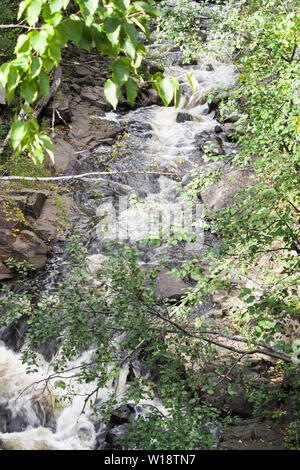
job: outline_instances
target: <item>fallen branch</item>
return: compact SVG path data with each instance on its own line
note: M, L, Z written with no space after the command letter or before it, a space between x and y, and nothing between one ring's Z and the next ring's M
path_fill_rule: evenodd
M113 171L95 172L87 173L76 175L60 176L52 177L34 177L12 176L0 177L0 181L58 181L78 179L82 179L87 178L91 181L91 180L96 179L97 180L102 178L89 178L95 176L93 177L105 175L124 174L149 174L170 175L174 176L174 172L163 172L159 171L159 172L150 171L142 170L144 171L134 170L127 170L125 171Z

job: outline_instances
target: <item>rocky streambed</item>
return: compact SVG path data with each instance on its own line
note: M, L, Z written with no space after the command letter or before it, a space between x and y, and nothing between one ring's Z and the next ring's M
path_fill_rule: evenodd
M39 271L34 280L54 293L58 275L65 269L64 242L57 237L62 220L67 219L82 235L82 239L89 252L89 269L94 274L101 268L106 240L115 238L116 232L111 230L107 233L106 227L126 227L127 233L121 239L127 243L138 243L142 235L147 235L147 225L142 225L140 208L131 204L120 205L120 200L140 199L150 209L155 202L176 213L183 203L181 192L191 179L191 172L197 166L202 169L220 169L220 180L199 195L201 203L212 209L223 207L237 190L249 183L252 174L250 169L232 168L226 162L236 150L233 138L235 117L227 116L221 121L218 111L218 100L206 103L207 93L217 87L227 89L235 85L236 76L231 64L200 58L191 65L182 65L179 51L170 44L162 46L154 43L151 49L166 56L165 74L171 74L180 80L183 95L179 108L163 106L157 93L146 84L140 87L135 108L131 108L123 95L115 113L104 99L103 86L110 73L107 60L93 52L86 53L69 46L63 57L63 84L55 102L45 112L45 117L55 115L56 120L55 153L55 167L50 168L53 174L70 176L69 180L57 184L57 193L63 193L58 202L52 190L20 188L8 195L24 216L7 222L7 208L2 202L0 218L0 282L13 282L14 273L5 262L11 256L20 261L29 261ZM47 347L42 351L40 372L35 376L27 376L25 368L18 359L27 326L25 319L15 328L0 329L0 441L3 449L97 449L116 448L115 438L130 420L137 420L151 404L166 413L158 399L144 400L137 406L131 403L119 405L112 415L108 426L103 426L99 417L95 418L90 407L82 414L84 398L92 390L93 384L74 385L76 396L71 404L64 404L52 413L50 403L51 397L44 393L40 380L51 373L48 362L55 352ZM167 244L157 248L139 245L142 252L140 263L146 266L158 266L164 257L168 260L158 276L159 298L179 300L196 279L179 279L169 273L170 268L177 267L195 254L204 255L207 248L218 241L205 229L200 243ZM252 415L252 410L242 393L227 406L242 419L241 423L221 438L221 448L264 448L270 444L270 449L281 445L280 435L266 424L257 423ZM135 375L142 374L143 364L136 361L125 363L118 381L112 381L100 394L100 400L108 400L113 390L120 397L126 390L130 367ZM193 315L224 322L222 305L226 309L226 297L215 296L195 308ZM207 163L203 158L208 143L216 157L222 154L222 159ZM186 76L186 72L193 72L198 84L196 92L192 93ZM108 171L112 173L96 178L88 176L72 180L71 176ZM86 351L69 366L73 367L90 358L92 351ZM158 65L148 60L146 67L156 70ZM53 267L57 270L54 277L48 276Z

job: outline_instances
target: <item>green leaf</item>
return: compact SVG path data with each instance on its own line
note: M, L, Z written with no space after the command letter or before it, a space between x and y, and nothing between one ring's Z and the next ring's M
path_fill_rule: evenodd
M50 58L51 58L55 61L55 65L58 65L61 59L61 47L59 43L53 41L49 43L48 53Z
M173 86L174 90L174 105L176 109L178 107L180 103L181 95L180 85L178 81L178 80L173 77L169 77L169 79Z
M6 85L7 77L11 66L12 65L8 62L0 66L0 82L4 88Z
M85 25L83 25L82 34L79 43L79 47L84 50L89 51L92 49L93 45L93 40L90 29Z
M143 24L138 18L133 17L132 20L141 30L144 34L147 39L148 43L150 44L152 43L150 35L150 29L147 23Z
M95 11L97 10L99 1L97 0L79 0L78 2L82 10L82 13L85 20L86 25L89 26L92 24Z
M52 14L53 13L60 11L61 9L65 9L68 5L70 0L51 0L50 5L50 9Z
M15 150L19 147L21 143L25 138L27 134L27 130L26 123L19 121L15 121L12 126L10 140L12 148Z
M53 144L51 140L48 136L43 134L39 134L39 139L47 152L52 162L54 163L54 148Z
M7 76L6 87L6 98L8 102L9 104L13 98L14 94L14 91L18 85L20 81L20 75L18 69L12 66L11 68L10 66L9 72Z
M39 18L41 11L42 4L42 0L33 0L28 7L26 16L29 26L34 26L37 22Z
M171 101L172 101L174 93L174 87L172 83L167 77L156 82L156 88L165 105L168 106Z
M48 72L52 72L51 71L55 65L55 61L51 58L50 58L48 54L44 54L42 57L43 65L44 69Z
M76 19L71 19L65 23L68 27L71 33L71 35L70 39L72 39L75 43L78 47L79 46L82 35L83 27L84 25L82 21Z
M138 1L134 3L134 6L137 7L142 10L154 17L161 16L163 15L163 12L143 1Z
M17 55L17 53L22 53L29 52L30 50L30 40L28 36L29 35L21 34L18 38L16 46L14 51Z
M46 47L48 38L48 33L44 30L40 30L42 31L34 31L30 33L29 34L31 44L35 51L37 51L41 56L45 51Z
M122 58L120 58L115 62L111 62L109 66L111 70L113 70L114 74L114 78L117 83L121 86L128 80L129 74L129 66L127 62L126 64L126 59Z
M22 16L25 10L31 1L32 0L24 0L20 3L19 7L17 19L18 19L19 21Z
M109 39L113 46L117 45L118 43L121 29L121 25L119 20L115 18L109 17L105 19L104 24L104 28L107 33L107 35Z
M192 72L186 74L187 77L193 92L194 94L197 88L198 88L199 84L194 75Z
M117 9L124 13L127 12L130 5L130 0L113 0L113 3L116 5Z
M35 164L40 164L43 162L44 158L44 154L42 149L37 145L35 145L33 150L34 151L30 152L31 157L33 160Z
M66 46L69 41L69 40L73 39L74 35L74 29L71 30L70 26L69 21L65 21L67 22L60 23L56 28L56 33L58 37L58 38L62 45Z
M59 10L58 12L52 13L48 4L45 4L43 10L43 16L44 20L47 25L56 26L60 23L63 17Z
M47 74L42 70L41 70L39 78L39 82L40 90L45 98L46 98L50 88L49 78Z
M134 59L136 55L136 49L134 45L129 37L127 37L122 41L121 48L125 50L126 53L130 59L134 60Z
M36 82L34 80L30 80L28 76L22 81L21 90L21 94L25 100L29 103L31 103L35 101L38 96L38 91Z
M40 58L36 56L32 56L32 61L30 69L30 79L32 79L39 75L40 72L42 67L42 62Z
M129 37L135 48L137 44L137 32L135 27L132 23L127 20L124 20L123 25L124 25L125 31Z
M138 87L134 80L131 78L129 78L126 84L127 101L128 100L133 105L137 96L138 91Z
M93 43L92 44L93 39L91 33L90 28L89 28L85 25L83 25L81 38L80 39L79 43L79 47L85 50L89 51L92 49Z
M108 79L105 84L104 89L104 93L107 100L113 107L115 109L116 109L121 91L119 85L114 82L113 80L109 79Z

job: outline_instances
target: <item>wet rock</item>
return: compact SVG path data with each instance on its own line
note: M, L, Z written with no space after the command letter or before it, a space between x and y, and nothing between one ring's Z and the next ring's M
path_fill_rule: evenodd
M82 100L92 104L92 105L100 108L107 111L111 109L111 108L110 104L106 101L106 99L104 95L104 88L99 86L85 86L87 87L83 87L81 91L81 95L80 95Z
M187 286L182 279L177 278L173 274L169 274L170 269L166 268L158 273L155 283L157 287L156 287L155 291L157 296L158 301L161 301L169 299L172 300L180 300L187 291ZM150 273L155 266L150 264L141 264L140 268Z
M213 98L208 104L210 112L211 111L215 111L218 107L220 103L222 100L222 96L220 96Z
M201 38L202 42L206 42L207 38L207 33L203 30L199 30L197 33L200 38Z
M217 133L221 133L222 131L222 127L220 125L216 125L214 129L214 132Z
M130 422L130 419L135 413L134 407L129 404L124 404L114 410L111 416L110 423L113 425L118 425L128 423Z
M228 386L229 382L225 379L218 387L214 389L214 395L204 394L203 399L213 407L221 408L232 415L241 417L242 418L250 418L253 416L253 412L254 408L253 403L249 403L246 392L243 387L236 387L234 396L232 396L227 393L223 391Z
M0 432L5 433L21 432L25 430L27 426L21 416L18 415L18 413L15 417L10 410L0 405Z
M24 344L25 339L25 335L29 327L27 322L28 318L24 316L15 323L13 323L6 327L0 330L0 340L4 342L6 346L16 352L20 350Z
M208 64L206 67L206 71L214 71L214 66L213 68L212 64Z
M74 83L70 85L70 89L75 92L75 93L80 94L81 90L81 88L78 84Z
M215 155L224 155L225 153L223 146L222 140L220 137L216 136L214 132L208 131L203 131L203 132L195 136L195 143L204 154L206 151L207 146L211 152Z
M54 197L50 196L46 201L43 208L39 218L34 222L33 226L38 235L45 240L49 242L54 236L57 229L57 225L58 209L55 203ZM67 219L71 214L74 207L74 200L66 196L60 196L60 203L63 207L65 216Z
M188 121L193 121L193 117L190 114L186 113L180 112L177 114L176 121L178 123L182 123Z
M94 104L98 99L98 95L91 90L89 89L82 89L81 93L81 97L82 99L93 103Z
M142 67L144 70L152 75L153 75L158 72L163 72L163 67L146 58L143 62ZM174 49L175 48L171 49L174 50Z
M46 245L40 240L36 234L29 230L22 230L16 238L14 242L11 246L12 252L12 256L16 258L21 258L25 259L37 269L41 268L45 265L47 257L48 250Z
M115 427L114 427L107 432L105 439L106 442L115 449L123 449L118 440L118 437L124 434L126 430L127 424L122 424L122 425Z
M233 123L237 122L239 118L239 114L234 110L226 109L222 111L222 116L219 109L217 106L216 111L215 118L220 122L225 124L226 123Z

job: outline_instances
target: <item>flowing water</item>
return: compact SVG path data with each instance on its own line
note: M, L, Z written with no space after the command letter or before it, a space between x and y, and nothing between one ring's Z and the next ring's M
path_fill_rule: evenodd
M177 176L180 172L182 185L189 181L189 173L195 164L204 166L196 137L203 132L213 132L217 123L212 112L208 113L207 104L201 104L203 95L216 86L233 86L235 79L232 65L211 60L212 67L208 67L208 61L199 59L197 65L189 66L174 65L175 58L165 71L180 80L183 95L179 108L153 106L129 112L126 116L112 112L100 117L126 125L130 137L123 156L109 161L109 167L114 170L141 170L158 169L157 173L112 175L101 181L101 209L92 189L93 183L84 181L77 184L74 193L74 198L79 208L75 218L75 225L85 233L85 242L91 255L89 259L91 273L95 273L101 264L104 234L103 227L99 222L99 215L111 216L114 222L120 225L129 219L131 224L131 241L136 241L143 232L139 209L128 207L121 211L116 202L121 197L136 194L149 204L160 202L176 210L182 202ZM62 399L66 391L53 388L51 381L46 386L43 380L52 373L49 364L41 355L39 374L27 375L25 366L21 364L19 356L0 341L0 430L0 447L7 449L84 449L103 448L105 428L93 414L89 405L82 414L85 397L93 390L94 384L76 384L70 377L69 386L74 386L75 396L71 403ZM94 171L103 169L103 157L107 158L110 149L106 146L101 146L92 153L83 151L78 161L81 165L73 166L69 171L80 173L83 167ZM55 290L57 276L49 276L49 272L53 267L63 271L66 257L61 244L57 244L54 255L40 276L40 281L50 292ZM144 249L141 261L154 263L167 253L175 266L190 252L180 246L155 249ZM126 390L130 364L126 362L117 381L109 383L105 389L99 391L97 401L109 400L113 391L120 399ZM154 405L164 413L168 413L156 398L140 403L139 407L131 407L134 419L147 410L147 406ZM185 74L192 71L199 84L196 92L192 93ZM87 351L70 365L73 369L91 357L93 351ZM232 146L222 131L219 135L225 152L229 154L232 150ZM192 120L177 122L178 112L190 114ZM141 374L142 367L136 362L130 365L136 375ZM171 174L159 175L159 171ZM206 237L201 249L205 249ZM215 166L224 164L216 161ZM192 243L189 249L193 251Z

